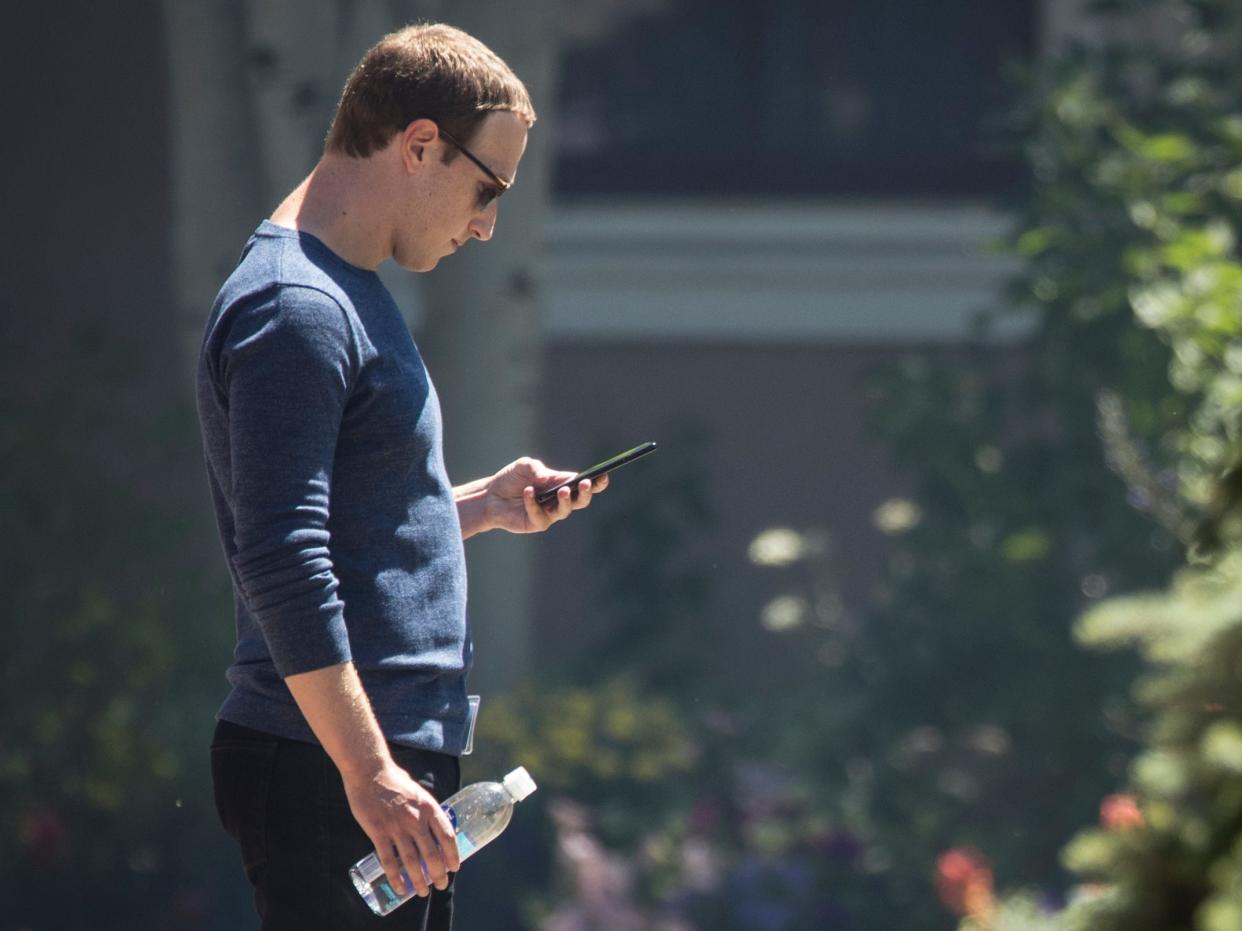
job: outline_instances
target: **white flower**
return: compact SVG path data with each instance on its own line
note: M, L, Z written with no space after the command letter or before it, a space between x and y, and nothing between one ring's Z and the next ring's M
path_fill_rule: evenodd
M749 558L755 565L779 567L786 566L800 559L805 555L805 544L801 534L791 528L770 528L759 534L750 544L748 551Z
M907 532L917 526L922 521L922 512L916 503L907 499L893 498L887 500L876 509L873 515L873 520L877 528L888 534L899 534Z
M775 598L764 607L761 616L761 622L766 629L773 632L784 632L802 625L809 615L809 606L806 600L798 596L786 595Z

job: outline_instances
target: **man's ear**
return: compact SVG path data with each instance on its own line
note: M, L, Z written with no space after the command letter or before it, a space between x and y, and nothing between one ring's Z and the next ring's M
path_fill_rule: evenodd
M420 118L409 123L400 136L400 150L404 166L407 174L413 174L420 170L426 163L431 151L439 140L439 132L437 124L430 119Z

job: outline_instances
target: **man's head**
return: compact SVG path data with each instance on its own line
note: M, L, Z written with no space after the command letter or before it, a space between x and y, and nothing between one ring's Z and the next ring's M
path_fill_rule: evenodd
M492 112L513 112L529 127L537 118L526 87L496 54L476 39L458 29L442 24L411 25L384 37L365 54L348 79L325 143L325 150L364 158L384 147L415 120L427 119L468 147L485 118ZM443 158L449 162L459 154L458 147L446 146Z

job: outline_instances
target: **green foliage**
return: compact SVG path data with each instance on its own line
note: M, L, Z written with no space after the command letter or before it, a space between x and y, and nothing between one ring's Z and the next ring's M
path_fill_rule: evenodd
M1218 510L1211 480L1229 463L1236 440L1238 270L1234 240L1238 184L1226 66L1199 59L1189 70L1144 48L1075 50L1035 81L1019 121L1032 174L1011 244L1022 261L1003 308L982 321L978 340L962 348L913 356L872 381L874 435L909 474L910 500L889 502L875 517L893 541L873 602L862 617L841 616L829 533L812 524L787 531L806 544L784 569L792 591L783 613L804 612L813 623L769 626L787 647L773 688L749 688L744 699L712 694L713 717L690 705L683 710L702 748L699 769L688 777L700 808L718 813L717 827L705 833L669 832L674 846L708 840L717 878L688 896L682 910L707 928L898 927L912 931L943 929L953 918L935 902L932 877L939 852L963 844L983 850L998 874L1055 890L1066 882L1058 851L1124 776L1139 728L1127 696L1137 664L1129 655L1090 656L1072 638L1072 619L1107 595L1160 585L1184 559L1198 525ZM994 918L1011 927L1048 927L1048 910L1033 896L1001 902ZM991 339L990 319L1019 315L1026 336L1007 346ZM659 638L670 637L646 605L636 605L618 631L635 621ZM728 909L740 887L769 909L761 915ZM683 669L703 653L663 638ZM646 592L634 575L614 590L634 603ZM1230 759L1232 733L1219 732L1212 753ZM1084 896L1099 910L1116 896Z
M1242 500L1239 478L1242 452L1242 264L1236 236L1242 217L1237 166L1242 163L1242 89L1237 80L1235 51L1242 36L1242 10L1232 2L1112 3L1114 15L1160 12L1167 31L1139 46L1114 27L1104 49L1081 51L1062 72L1043 119L1053 188L1067 167L1054 156L1078 144L1082 155L1075 172L1087 182L1079 195L1109 211L1120 226L1112 288L1121 316L1127 316L1170 349L1164 401L1138 405L1121 385L1105 402L1101 424L1115 466L1155 516L1193 545L1192 562L1163 593L1107 600L1084 615L1077 629L1081 643L1098 651L1136 646L1146 665L1133 690L1143 718L1143 749L1129 768L1129 781L1141 807L1141 823L1084 830L1064 851L1065 864L1084 881L1063 911L1048 916L1049 926L1066 931L1162 931L1174 928L1221 931L1242 926L1242 891L1238 883L1242 834ZM1060 269L1054 283L1081 268L1067 224L1043 224L1028 243L1033 263ZM1152 469L1164 470L1167 480L1151 481ZM996 931L1018 927L998 918Z
M1099 650L1137 646L1149 665L1135 692L1149 719L1145 747L1132 764L1129 778L1141 803L1140 823L1096 828L1081 832L1064 850L1065 863L1084 883L1062 913L1047 916L1048 926L1063 931L1158 931L1175 928L1215 931L1236 928L1242 911L1242 890L1238 883L1242 851L1242 553L1233 552L1211 569L1185 569L1166 593L1109 600L1084 616L1078 630L1083 643ZM997 919L996 931L1022 927Z
M785 668L787 688L758 700L757 717L790 723L779 737L750 729L741 740L758 757L766 751L822 806L818 819L849 831L861 852L856 868L817 901L838 906L860 926L941 929L949 917L932 904L930 876L939 850L968 843L986 852L999 874L1054 889L1064 884L1057 851L1122 778L1140 729L1127 696L1137 665L1131 657L1086 654L1072 637L1072 619L1107 595L1160 585L1197 541L1202 552L1234 533L1218 476L1238 462L1240 271L1234 233L1238 223L1237 83L1226 44L1239 35L1232 6L1179 4L1164 56L1151 44L1075 50L1042 77L1023 116L1032 180L1012 242L1024 265L1009 288L1007 314L1020 314L1027 336L1015 347L991 342L985 321L978 342L959 350L913 357L874 380L875 435L909 471L912 500L888 504L876 521L893 535L892 553L870 612L856 623L799 627L784 633L802 659ZM1144 755L1137 771L1143 780L1174 796L1194 785L1174 756ZM1011 927L1048 927L1053 917L1035 898L1003 901L991 919ZM1225 772L1239 754L1238 732L1222 727L1203 734L1210 764ZM1120 908L1117 889L1084 890L1074 906L1094 916ZM755 837L742 832L720 845L744 858L765 853ZM831 595L797 583L813 617L831 613ZM851 900L848 886L883 890L866 901ZM1169 878L1157 871L1134 881L1135 890ZM786 894L794 913L816 893ZM1186 54L1205 42L1221 54ZM1223 921L1231 905L1218 904L1213 921ZM1219 48L1202 25L1210 15Z
M664 830L677 832L695 803L700 774L712 766L703 753L702 712L696 701L706 683L714 682L707 669L685 661L715 625L704 612L708 573L685 554L687 541L713 520L701 465L707 439L694 424L667 423L657 433L670 439L662 453L643 462L647 480L642 486L622 483L592 507L596 562L609 567L600 600L607 607L608 621L574 664L514 694L488 697L480 715L475 755L464 760L465 779L489 778L515 764L527 765L541 786L526 811L496 843L503 849L474 863L467 881L489 889L488 904L468 898L461 903L465 919L483 926L515 927L514 915L524 915L523 928L539 928L552 910L566 878L555 873L557 811L566 801L589 810L587 830L637 862L654 863L643 854ZM634 881L633 894L650 904L664 896L681 871L662 867ZM668 492L652 498L640 489L657 485Z
M714 684L693 614L698 582L677 560L687 515L655 514L648 526L610 526L601 562L616 568L609 594L617 634L597 656L603 667L670 696L700 752L679 786L689 806L639 840L648 900L700 926L722 929L829 927L945 929L954 919L936 900L933 876L940 851L966 845L982 850L1000 879L1056 891L1074 870L1084 878L1060 912L1037 891L1006 897L966 919L972 931L1237 927L1242 818L1238 619L1232 558L1180 577L1167 595L1105 601L1113 595L1161 586L1192 552L1199 559L1238 545L1242 477L1238 456L1242 386L1242 272L1236 240L1242 215L1242 88L1235 71L1242 7L1220 0L1112 4L1113 15L1168 13L1144 40L1108 21L1103 46L1073 49L1035 77L1018 121L1031 172L1011 244L1023 267L969 346L912 356L872 381L874 435L909 474L909 498L888 502L875 516L892 544L873 602L861 616L842 610L829 530L808 523L765 540L757 561L785 574L790 592L763 619L783 661L740 690ZM1129 773L1141 790L1144 824L1085 832L1060 859L1065 842ZM1156 672L1143 679L1139 709L1129 696L1140 661L1126 653L1090 654L1073 637L1073 620L1094 605L1080 631L1091 644L1136 641ZM1024 337L1007 345L991 339L992 319L1019 316ZM677 671L701 677L694 689L682 688ZM1130 766L1139 739L1149 748Z
M490 698L487 715L481 715L477 739L480 746L479 759L470 761L473 769L501 772L515 760L537 774L544 793L562 795L593 806L604 838L612 844L633 846L650 827L684 800L667 792L667 786L683 778L694 762L695 748L672 702L642 696L631 683L613 678L592 687L531 688L516 694Z
M711 496L702 479L708 438L696 424L670 422L660 426L660 435L676 439L644 463L646 488L662 488L663 494L651 496L627 482L604 498L592 521L595 531L593 554L596 564L610 566L599 593L600 602L608 606L608 621L601 635L584 654L580 666L592 676L624 674L638 685L688 702L714 681L709 664L687 664L684 659L698 652L704 637L713 637L713 619L704 615L710 576L702 565L685 556L686 542L712 524Z

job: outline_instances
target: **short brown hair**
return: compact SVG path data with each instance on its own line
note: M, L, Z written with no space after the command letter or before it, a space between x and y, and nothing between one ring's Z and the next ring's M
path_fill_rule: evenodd
M393 136L417 119L428 118L463 142L468 142L489 112L511 110L533 125L536 115L526 88L502 59L480 41L457 28L443 24L415 24L386 35L364 55L347 80L335 116L325 141L325 149L364 158L387 145ZM446 160L456 155L456 148L449 147Z

